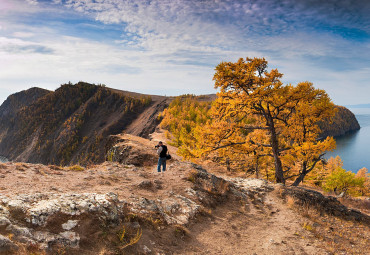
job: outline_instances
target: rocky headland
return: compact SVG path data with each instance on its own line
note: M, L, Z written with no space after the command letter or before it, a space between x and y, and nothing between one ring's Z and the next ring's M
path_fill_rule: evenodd
M336 106L336 112L334 117L332 121L324 121L318 124L322 130L321 137L323 137L331 136L336 137L341 136L346 134L360 129L360 126L355 116L350 110L345 107L341 106Z

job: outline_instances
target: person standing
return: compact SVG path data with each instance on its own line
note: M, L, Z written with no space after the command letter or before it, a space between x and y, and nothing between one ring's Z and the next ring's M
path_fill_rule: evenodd
M157 153L159 157L158 162L157 171L160 172L161 172L161 165L162 167L162 172L165 172L166 170L166 158L167 152L168 150L166 145L165 145L160 141L156 147L157 149Z

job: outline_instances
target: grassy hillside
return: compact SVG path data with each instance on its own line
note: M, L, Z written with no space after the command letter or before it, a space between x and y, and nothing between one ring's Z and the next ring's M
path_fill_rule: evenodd
M151 97L135 97L127 96L123 93L118 93L106 87L81 82L74 85L70 84L63 85L54 92L47 93L40 97L36 98L28 105L8 116L6 121L2 121L0 149L0 154L14 160L51 164L61 164L99 162L103 161L105 157L105 145L110 134L118 134L147 107L151 104Z

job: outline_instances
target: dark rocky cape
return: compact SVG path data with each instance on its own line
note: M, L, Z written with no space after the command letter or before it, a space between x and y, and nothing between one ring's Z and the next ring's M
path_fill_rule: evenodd
M32 88L9 96L0 108L0 155L7 157L9 160L36 163L60 165L98 163L105 161L105 147L110 135L125 132L146 137L154 130L158 123L157 115L166 107L168 98L157 96L151 96L135 93L116 90L82 82L75 84L67 84L63 85L55 91L50 91L38 88Z
M324 137L331 136L335 137L344 135L350 132L352 132L360 129L360 126L355 116L350 110L345 107L341 106L336 106L337 110L332 122L328 121L326 121L319 123L320 129L321 127L322 132L321 136Z

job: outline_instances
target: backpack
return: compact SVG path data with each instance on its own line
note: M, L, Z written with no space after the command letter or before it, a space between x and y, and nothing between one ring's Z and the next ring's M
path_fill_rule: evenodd
M159 156L162 158L166 157L168 149L167 150L167 146L163 145L162 146L162 150Z

